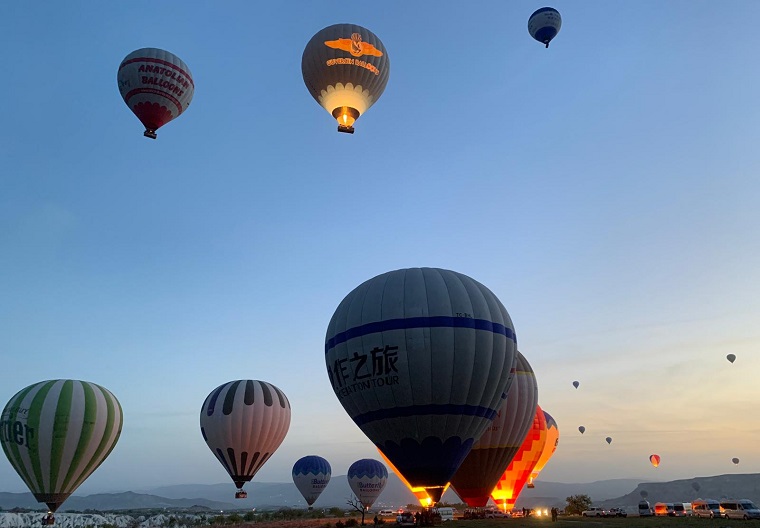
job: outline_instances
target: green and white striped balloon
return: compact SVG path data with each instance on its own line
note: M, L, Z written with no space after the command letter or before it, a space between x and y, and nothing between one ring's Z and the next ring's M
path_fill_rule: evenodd
M115 446L122 429L122 410L118 401L110 391L94 383L65 379L39 382L23 389L11 398L0 416L0 442L8 459L39 502L46 503L53 513L106 458Z

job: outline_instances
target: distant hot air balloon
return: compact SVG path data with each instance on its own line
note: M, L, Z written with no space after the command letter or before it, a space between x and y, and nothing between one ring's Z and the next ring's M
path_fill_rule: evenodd
M372 106L383 93L389 78L390 64L387 52L383 44L377 36L366 28L352 24L336 24L325 28L316 33L307 44L302 57L302 75L307 88L314 99L338 121L338 132L354 133L353 123Z
M579 381L573 381L573 386L577 389L579 386Z
M238 489L234 498L244 498L248 495L242 488L245 482L249 482L280 445L286 436L291 421L291 408L288 400L281 390L269 383L256 380L234 380L219 386L210 393L203 403L200 415L201 433L208 446L229 474Z
M640 492L640 496L643 498L647 498L648 496L648 492L645 490L641 490Z
M353 463L348 469L347 478L351 489L363 506L365 510L369 510L377 499L383 490L387 481L388 473L386 467L379 461L372 459L362 459Z
M739 458L735 458L737 457L733 458L732 459L733 464L738 465L739 463Z
M511 383L517 355L515 334L507 311L493 293L481 284L462 274L435 268L414 268L388 272L365 282L347 295L334 313L326 334L325 357L329 377L334 391L347 413L413 487L424 488L434 503L438 501L447 484L475 442L491 424Z
M660 460L660 456L656 454L652 454L649 458L651 464L656 468L659 466Z
M36 500L47 504L50 512L43 522L53 524L53 514L61 505L103 462L115 446L122 429L123 416L120 404L110 391L94 383L68 379L57 379L37 383L24 388L13 396L6 405L0 417L0 443L11 464L29 488Z
M167 51L155 48L143 48L128 54L120 64L117 77L119 90L125 102L146 128L144 135L156 140L156 130L181 114L187 109L193 97L194 87L192 76L186 64L178 57Z
M509 391L492 424L475 444L451 480L451 486L460 498L471 508L485 507L493 489L521 446L522 442L533 423L538 399L538 389L535 375L526 358L519 351L515 378Z
M729 362L734 363L734 362L736 358L735 354L728 354L726 357Z
M544 44L547 49L551 40L556 36L560 29L562 21L560 14L556 9L549 7L545 7L537 10L530 16L528 23L528 29L531 36L536 40Z
M540 457L546 443L547 437L546 420L544 414L539 404L536 411L532 426L518 451L492 491L491 498L503 512L512 510L518 497Z
M540 456L538 461L531 472L527 484L527 488L535 488L533 482L538 476L546 464L553 455L558 445L559 439L559 433L557 424L554 418L548 413L544 411L546 421L547 437L544 448Z
M612 438L610 437L606 437L605 439L608 444L611 444L612 440Z
M329 482L331 477L331 467L328 461L320 456L312 455L300 458L294 465L292 471L292 477L295 484L299 491L307 502L309 510L325 488Z
M579 426L578 429L579 430L581 434L585 433L586 428L583 426Z
M694 490L698 492L701 488L701 486L698 481L693 481L691 485Z

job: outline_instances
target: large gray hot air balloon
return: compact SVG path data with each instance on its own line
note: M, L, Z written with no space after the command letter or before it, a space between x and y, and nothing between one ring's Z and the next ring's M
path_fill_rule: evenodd
M286 436L291 420L291 408L287 398L280 389L266 382L255 380L237 380L223 384L212 391L203 403L200 415L200 426L202 435L208 446L228 473L238 489L234 498L244 498L248 495L242 488L245 482L249 482L280 445Z
M432 268L413 268L387 272L363 283L346 296L333 315L326 334L325 360L333 390L348 414L413 488L424 488L435 504L475 442L491 424L513 379L512 370L516 360L516 339L509 314L495 295L483 285L464 275L451 271Z
M194 92L194 83L188 67L179 57L165 50L154 48L143 48L132 52L125 57L119 67L117 78L119 90L125 102L145 127L144 136L156 139L156 130L184 112L192 100Z
M504 402L499 409L493 422L475 444L451 480L451 486L460 498L471 507L485 507L492 491L519 449L533 423L538 401L538 388L534 372L526 358L519 351L515 378Z
M353 123L373 105L382 94L389 78L390 64L387 52L383 44L377 36L366 28L352 24L336 24L325 28L316 33L307 44L302 56L302 73L305 84L313 98L338 121L338 132L354 133Z

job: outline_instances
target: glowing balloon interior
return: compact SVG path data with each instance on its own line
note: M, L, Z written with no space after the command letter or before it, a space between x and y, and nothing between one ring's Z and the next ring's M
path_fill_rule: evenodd
M194 95L194 83L188 66L177 56L167 51L155 48L143 48L128 54L120 64L117 77L119 90L124 101L145 127L144 136L156 139L156 132L159 128L180 115L187 109Z
M0 443L11 464L26 484L37 501L45 503L53 514L85 479L99 467L114 448L120 436L123 420L122 409L118 401L110 391L96 384L79 380L60 379L40 382L24 388L13 396L3 410L0 420ZM53 518L51 513L44 521L52 525Z
M201 433L209 448L226 470L237 487L236 498L244 498L248 495L242 488L245 482L249 482L281 444L287 433L291 419L291 409L288 399L280 389L266 382L255 380L236 380L220 385L209 394L202 406L200 416Z
M414 268L388 272L365 282L347 295L334 313L326 333L325 358L329 378L336 396L351 418L414 488L424 488L434 503L438 501L448 483L476 441L491 424L513 379L513 368L517 360L516 339L509 314L494 294L483 285L464 275L452 271L430 268Z

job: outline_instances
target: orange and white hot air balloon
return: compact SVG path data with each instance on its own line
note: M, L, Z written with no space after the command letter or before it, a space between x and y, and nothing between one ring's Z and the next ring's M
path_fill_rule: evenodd
M535 488L533 481L537 478L539 474L556 450L559 440L559 433L557 424L554 418L548 413L544 411L547 429L547 439L542 453L537 463L531 472L527 485L528 488Z
M514 379L503 403L497 412L496 418L475 444L451 479L451 487L467 505L473 508L486 506L492 491L502 474L516 454L533 422L538 401L538 389L535 375L530 365L524 356L518 352Z
M156 139L156 130L184 112L192 100L194 92L194 83L188 66L177 56L167 51L156 48L142 48L128 54L120 64L117 77L119 90L124 101L145 127L144 136Z
M659 466L661 460L660 456L656 454L652 454L649 458L651 465L656 468Z
M517 499L539 459L546 443L547 438L546 419L541 407L537 406L532 426L518 451L496 485L491 494L491 498L503 512L512 511Z

